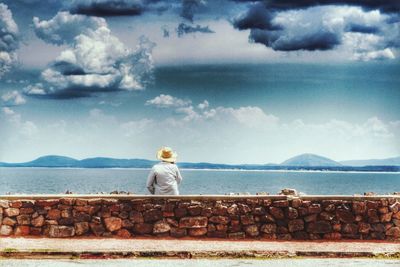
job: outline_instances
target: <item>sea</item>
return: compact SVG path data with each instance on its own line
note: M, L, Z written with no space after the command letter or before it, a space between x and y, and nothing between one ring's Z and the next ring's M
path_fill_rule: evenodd
M188 170L181 170L183 180L179 188L182 195L208 195L212 194L223 195L233 193L248 193L253 194L264 192L275 194L284 188L293 188L302 193L310 195L345 195L362 194L366 192L373 192L381 194L400 192L400 173L366 172L291 171L253 171L231 170ZM108 193L115 191L122 191L137 194L148 194L145 186L149 169L90 169L68 168L0 168L0 195L11 194L51 194L64 193L68 191L81 194Z

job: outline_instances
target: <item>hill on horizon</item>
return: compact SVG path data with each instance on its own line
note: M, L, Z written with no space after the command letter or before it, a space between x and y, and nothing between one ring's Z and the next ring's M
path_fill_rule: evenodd
M280 165L289 166L295 166L314 167L320 166L322 167L341 166L341 164L340 163L325 157L314 154L306 153L304 154L298 155L287 160L281 163Z
M203 162L178 162L179 167L186 169L229 169L252 170L321 170L344 171L400 171L399 157L383 160L351 161L337 162L325 157L309 153L299 155L291 158L279 164L222 164ZM143 159L123 159L103 157L96 157L79 160L70 157L54 155L47 155L28 162L20 163L8 163L0 162L0 167L49 167L72 168L150 168L159 161ZM346 163L348 162L358 164L353 166ZM368 163L368 167L361 164ZM374 166L373 162L379 163ZM383 164L388 162L393 164Z
M374 159L358 160L354 160L340 161L341 164L347 166L400 166L400 155L399 157L395 157L383 159Z

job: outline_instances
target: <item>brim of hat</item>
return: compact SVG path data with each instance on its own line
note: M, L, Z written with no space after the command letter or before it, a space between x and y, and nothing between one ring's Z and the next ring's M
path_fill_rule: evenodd
M176 152L175 154L174 152L171 157L167 158L162 157L162 150L161 150L157 152L157 159L167 162L176 162L177 156Z

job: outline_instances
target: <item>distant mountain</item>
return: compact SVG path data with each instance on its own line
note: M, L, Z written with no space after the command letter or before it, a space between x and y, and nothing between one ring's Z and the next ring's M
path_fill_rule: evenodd
M358 160L354 160L340 161L341 164L347 166L400 166L400 157L392 157L394 158L378 159Z
M336 171L369 171L380 172L384 171L391 172L400 172L400 165L396 166L392 165L370 166L344 166L337 162L321 156L310 154L304 154L292 158L285 161L281 164L239 164L235 165L229 164L219 164L202 162L200 163L178 162L178 167L186 169L212 169L216 170L225 169L256 170L308 170L319 171L323 170ZM88 158L81 160L63 156L51 155L41 157L32 161L23 163L0 163L0 167L53 167L76 168L149 168L154 165L157 161L153 161L144 159L118 159L103 157Z
M79 161L73 158L62 156L53 155L50 155L46 156L40 157L32 161L23 163L0 163L0 166L19 167L19 166L24 167L74 167Z
M295 166L314 167L318 166L322 167L341 166L341 164L328 158L313 154L303 154L296 156L289 159L281 163L281 165L288 166Z
M142 159L118 159L101 157L82 159L84 160L78 160L73 158L62 156L52 155L46 156L40 157L32 161L23 163L0 163L0 167L64 167L87 168L125 168L129 167L138 168L149 168L156 162Z

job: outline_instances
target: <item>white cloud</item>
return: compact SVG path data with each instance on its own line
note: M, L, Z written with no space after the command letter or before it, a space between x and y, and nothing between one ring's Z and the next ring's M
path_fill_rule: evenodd
M379 60L394 59L395 59L395 56L391 49L387 48L385 49L376 51L372 51L358 52L354 54L354 59L361 61Z
M107 26L106 21L102 18L94 17L90 17L83 15L72 15L68 12L58 12L52 19L48 20L44 20L40 21L39 17L33 17L33 24L36 35L41 39L48 43L59 45L72 43L75 37L82 33L87 33L98 28L103 26Z
M151 105L155 106L159 108L174 108L187 106L191 104L191 102L190 100L186 100L180 99L176 97L170 96L172 95L166 95L162 94L145 102L146 105Z
M42 95L42 96L47 94L49 92L53 91L52 88L44 88L43 84L41 83L35 83L37 84L29 85L24 88L24 93L30 95L35 95L37 96Z
M125 122L120 124L120 128L121 128L125 136L128 137L134 136L142 133L146 131L148 128L149 127L153 126L153 120L151 120L146 118L138 120Z
M31 137L36 134L38 133L38 128L36 124L32 121L28 120L24 120L20 114L15 112L14 110L8 107L4 107L2 110L6 117L8 123L9 123L8 127L13 129L12 130L13 134L18 138L18 136L21 136L25 138L27 137Z
M52 20L39 22L47 31L44 36L51 40L64 40L70 47L63 51L57 59L52 62L49 67L42 72L42 83L26 87L25 92L32 95L51 95L55 97L71 98L89 94L96 91L135 90L142 90L151 81L153 68L152 49L156 45L143 36L140 39L135 51L129 49L116 37L112 34L104 19L96 20L83 15L74 15L64 12L55 16ZM71 32L70 28L81 22L85 22L82 26ZM74 42L70 43L72 34L81 33L73 38ZM92 28L83 27L88 23Z
M25 104L26 102L25 98L16 90L13 90L2 95L1 99L2 98L4 105L11 106L15 106Z
M12 14L7 5L0 3L0 77L10 70L12 66L16 63L17 59L17 55L16 51L19 46L19 37L18 39L19 31L17 25L13 19Z
M7 107L3 107L2 110L4 114L10 116L10 115L14 115L15 113L11 108Z
M202 103L198 104L198 108L202 110L205 109L207 109L209 106L209 102L206 100L205 99Z
M394 50L400 47L400 23L394 14L382 13L378 10L367 11L361 7L332 5L315 6L307 8L286 10L275 12L261 5L252 5L248 11L244 13L235 20L234 26L239 29L251 29L249 39L256 43L260 43L277 51L307 51L314 51L318 50L325 51L334 50L344 58L364 61L390 59L395 58ZM353 54L349 58L346 53Z

